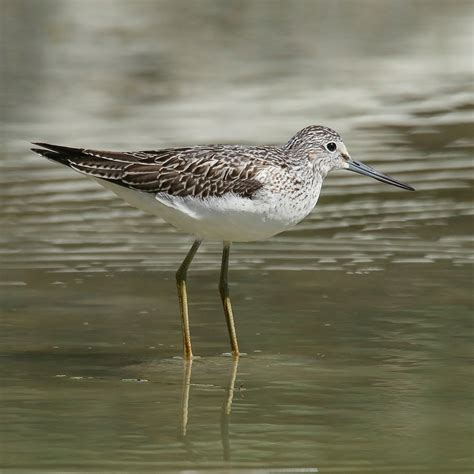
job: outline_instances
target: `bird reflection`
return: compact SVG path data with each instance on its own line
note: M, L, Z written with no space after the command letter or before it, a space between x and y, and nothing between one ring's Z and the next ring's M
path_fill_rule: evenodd
M231 367L229 381L226 390L226 394L222 406L220 423L222 444L223 448L223 457L225 461L230 461L230 453L231 455L229 433L230 419L234 390L238 367L238 358L234 358Z
M190 360L183 360L183 376L182 389L181 412L180 435L181 438L185 438L187 434L187 429L189 410L190 382L191 384L192 364L193 362L191 358Z
M220 424L220 428L223 451L223 460L230 461L231 455L231 451L229 434L230 420L235 385L238 369L239 358L237 357L232 359L232 362L221 410ZM187 451L193 457L197 456L188 437L189 403L193 360L183 360L183 379L182 388L181 413L179 431L179 438L183 443Z

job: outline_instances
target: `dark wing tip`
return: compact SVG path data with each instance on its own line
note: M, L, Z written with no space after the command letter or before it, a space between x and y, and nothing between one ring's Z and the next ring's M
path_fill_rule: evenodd
M50 144L42 142L32 142L32 144L43 148L38 148L34 147L30 149L39 155L56 162L69 166L69 160L80 155L83 150L78 148L74 148Z
M42 148L30 148L30 150L36 153L41 154L47 151L48 150L46 150ZM37 144L35 143L34 143L35 145Z
M46 156L43 154L47 153L47 149L49 145L45 143L39 142L31 142L32 145L34 145L42 147L43 148L38 148L34 147L30 149L32 151L43 156Z
M41 147L55 152L70 153L79 153L83 151L83 149L79 148L69 147L51 144L46 143L42 142L32 142L33 145L36 145Z
M51 160L57 162L64 164L67 164L67 158L63 155L57 152L42 148L31 148L31 150L39 155Z
M38 154L43 156L47 156L49 154L56 154L56 153L49 150L45 147L43 148L38 148L34 147L30 149L30 150ZM33 145L43 146L46 144L32 142Z

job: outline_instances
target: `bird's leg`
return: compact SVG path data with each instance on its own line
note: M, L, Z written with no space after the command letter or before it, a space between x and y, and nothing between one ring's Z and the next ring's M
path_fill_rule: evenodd
M219 289L221 297L226 318L227 326L231 343L232 353L235 357L240 355L236 334L231 302L229 292L227 276L228 274L228 270L230 247L230 242L224 242L223 247L221 271L219 285Z
M193 358L190 333L188 308L186 284L187 271L191 262L193 259L201 243L201 240L195 240L192 246L176 273L176 280L178 292L182 325L183 340L184 358L189 360Z

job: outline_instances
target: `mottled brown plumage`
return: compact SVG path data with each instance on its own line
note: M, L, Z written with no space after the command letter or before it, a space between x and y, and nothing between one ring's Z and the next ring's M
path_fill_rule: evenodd
M116 152L66 147L42 143L34 143L46 149L32 149L36 152L50 159L61 163L89 176L106 180L122 186L150 193L164 193L181 197L191 196L196 197L219 197L231 192L242 197L250 198L264 185L255 177L259 170L266 166L286 167L285 155L282 149L277 147L251 147L224 145L194 146L196 147L130 152Z

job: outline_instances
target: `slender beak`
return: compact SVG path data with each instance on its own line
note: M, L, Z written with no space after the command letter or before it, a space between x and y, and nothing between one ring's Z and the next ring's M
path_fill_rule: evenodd
M368 166L358 161L350 159L347 161L348 165L348 170L367 176L371 177L381 182L385 183L407 190L413 191L415 190L412 186L403 183L395 179L383 174Z

